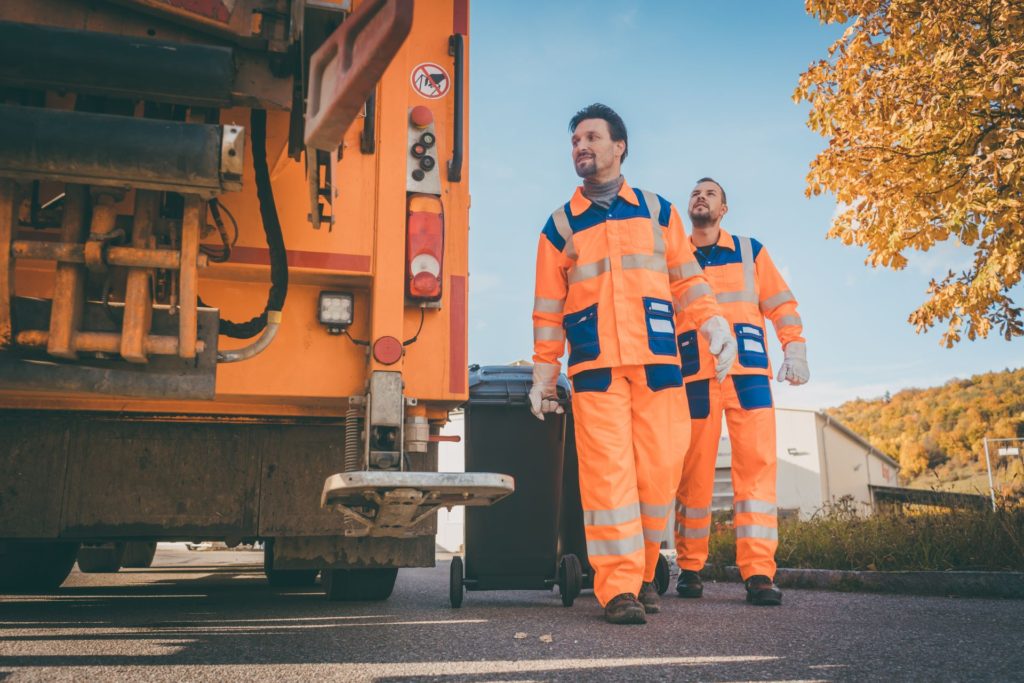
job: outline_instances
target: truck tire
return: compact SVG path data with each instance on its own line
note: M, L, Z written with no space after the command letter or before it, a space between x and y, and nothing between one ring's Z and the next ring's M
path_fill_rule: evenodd
M83 545L78 552L77 560L80 571L84 573L116 573L121 568L127 544L123 542L115 542L98 545Z
M388 599L392 593L397 578L398 568L378 568L374 569L322 569L322 582L328 601L382 601Z
M156 541L135 541L126 543L125 551L121 566L125 568L149 568L152 564L156 550Z
M307 587L315 584L319 569L281 570L273 569L273 539L267 539L264 545L264 572L269 584L273 587L279 588L294 587Z
M74 565L79 544L55 541L41 542L8 541L0 543L0 590L8 592L48 592L57 589L69 575Z

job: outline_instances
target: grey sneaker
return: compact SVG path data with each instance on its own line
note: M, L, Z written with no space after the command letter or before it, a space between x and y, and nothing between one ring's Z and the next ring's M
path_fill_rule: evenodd
M632 593L623 593L614 597L605 607L605 617L608 622L614 624L642 624L646 623L645 611L643 606Z
M659 613L660 609L660 597L657 590L657 585L655 581L643 582L641 588L638 599L647 614Z

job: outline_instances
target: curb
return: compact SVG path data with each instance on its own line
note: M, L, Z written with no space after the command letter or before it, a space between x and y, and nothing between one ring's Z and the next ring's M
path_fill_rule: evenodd
M1024 599L1024 572L952 571L863 571L812 569L778 568L774 581L780 588L791 588L857 592L895 593L919 595ZM724 578L721 572L715 572L717 580L741 582L739 570L734 566L724 567Z

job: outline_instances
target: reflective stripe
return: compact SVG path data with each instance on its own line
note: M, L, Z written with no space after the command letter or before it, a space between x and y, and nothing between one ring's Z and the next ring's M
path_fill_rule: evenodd
M743 268L744 278L744 287L747 292L755 295L755 271L752 252L753 252L751 242L749 237L739 237L739 243Z
M771 540L778 540L778 532L777 528L758 525L745 525L736 527L736 538L751 538Z
M565 341L564 330L560 327L540 326L542 327L534 327L534 341Z
M781 317L776 321L777 327L790 326L802 326L802 321L799 315L786 315Z
M770 502L758 500L742 500L734 502L734 508L736 513L754 513L775 515L777 511L776 505Z
M679 507L678 512L684 517L688 519L701 519L707 517L712 513L709 507L699 508Z
M716 295L716 298L719 303L749 302L754 304L758 303L757 297L753 292L744 290L744 291L723 292Z
M640 511L643 515L654 518L667 518L672 506L671 504L661 505L654 505L641 502L640 504Z
M608 540L587 540L587 550L588 556L614 555L627 555L644 549L644 542L642 533L622 539Z
M685 262L681 264L668 269L668 273L671 281L681 280L701 274L703 272L699 265L695 262Z
M691 286L677 302L677 311L681 310L702 296L712 295L713 292L709 284L703 283L698 283Z
M638 518L640 514L640 504L635 502L615 509L607 510L583 510L583 523L587 526L606 526L622 524L632 521Z
M556 378L560 372L560 364L542 363L536 363L533 367L533 374L535 379L546 380L550 380Z
M573 240L573 233L567 217L564 205L555 210L552 215L552 219L556 229L565 242L564 252L567 257L574 261L579 257L576 251Z
M790 290L785 290L765 299L760 302L760 307L762 311L767 312L786 302L795 301L795 298Z
M652 226L653 244L653 251L654 255L663 255L665 252L665 246L659 221L660 209L660 202L655 193L648 191L641 191L647 205L649 212Z
M643 531L643 536L645 541L660 544L663 540L667 540L666 537L665 528L657 529L650 529L644 526Z
M535 297L534 310L535 312L546 313L553 313L555 314L562 313L564 309L565 299L555 299L540 297Z
M621 261L623 269L644 269L662 273L668 272L667 266L663 255L633 254L629 254L621 256Z
M599 261L576 266L569 270L568 275L568 284L575 284L584 280L596 277L610 270L610 261L607 257Z

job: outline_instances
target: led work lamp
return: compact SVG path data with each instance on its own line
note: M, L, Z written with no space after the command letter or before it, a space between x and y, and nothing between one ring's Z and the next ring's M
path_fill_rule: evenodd
M320 323L326 326L330 334L339 334L352 323L354 306L352 293L322 291L319 296L318 317Z

